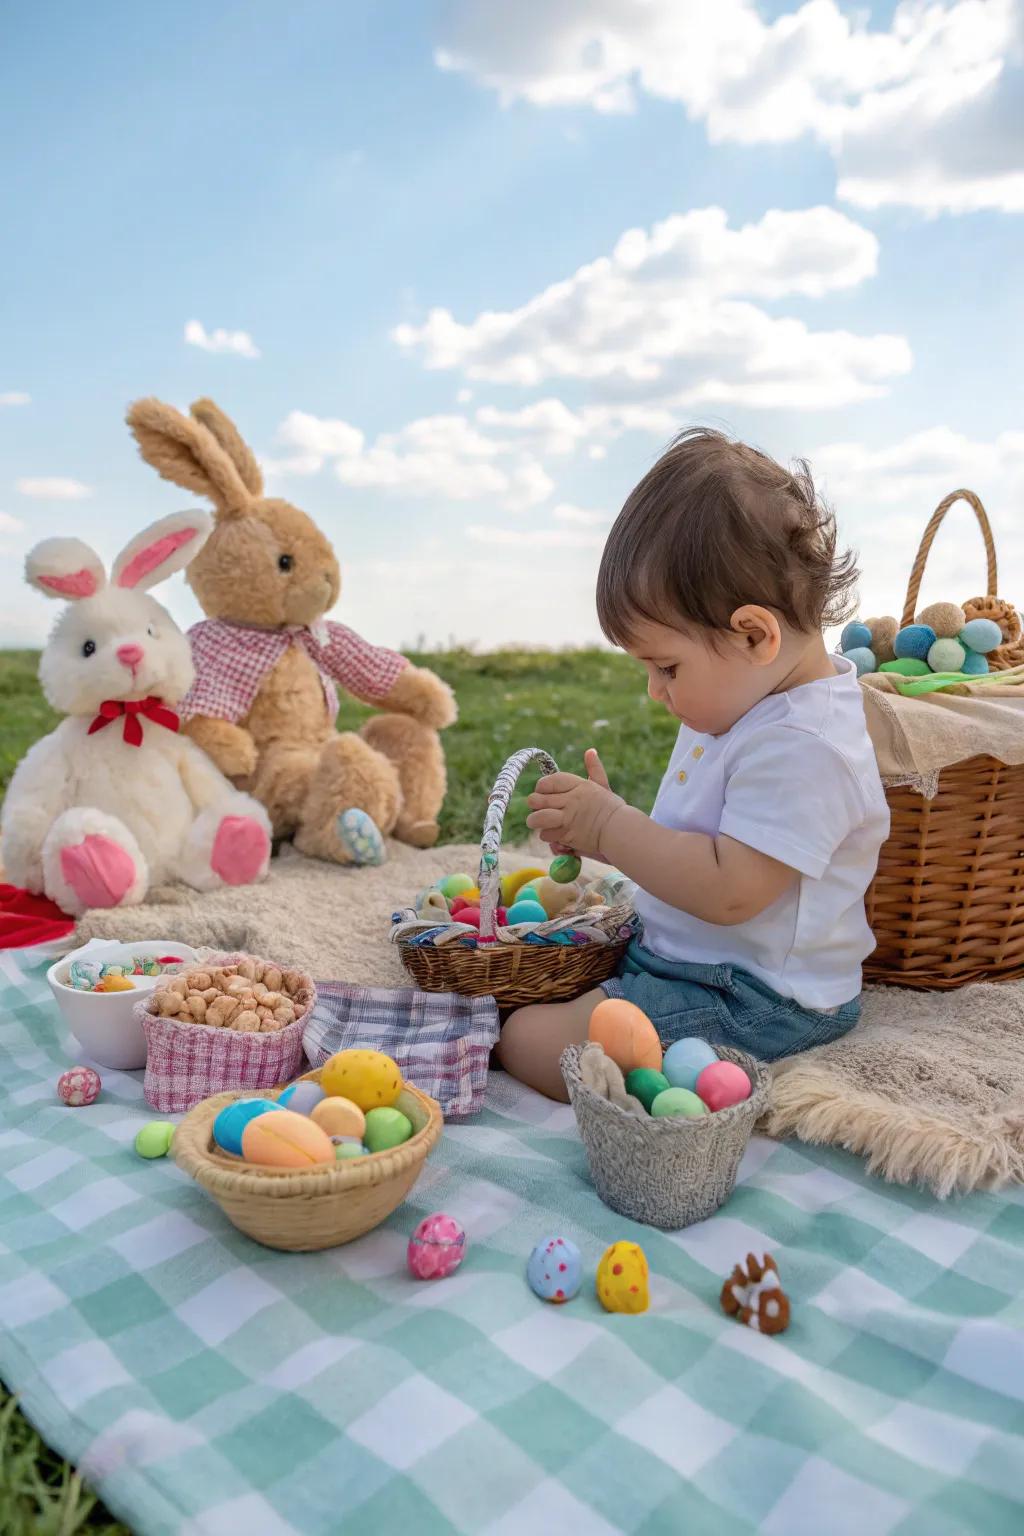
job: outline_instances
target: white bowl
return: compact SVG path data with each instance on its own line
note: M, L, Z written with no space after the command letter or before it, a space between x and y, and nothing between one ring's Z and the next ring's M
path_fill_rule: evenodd
M141 1024L134 1015L134 1008L141 994L152 989L160 978L136 976L132 990L109 993L99 993L77 990L68 983L71 963L79 958L105 963L125 963L135 956L174 955L191 964L197 959L196 952L190 947L170 938L130 943L96 939L64 956L47 970L47 979L66 1025L91 1060L112 1070L135 1070L145 1066L147 1054L146 1038Z

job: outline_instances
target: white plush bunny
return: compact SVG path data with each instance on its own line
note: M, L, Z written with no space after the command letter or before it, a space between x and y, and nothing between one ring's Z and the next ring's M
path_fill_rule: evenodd
M15 771L3 808L0 842L5 877L33 892L45 894L71 916L90 908L138 904L151 886L178 879L199 890L249 883L266 875L270 853L270 822L261 804L233 787L195 743L178 732L173 706L186 694L194 678L189 644L168 613L145 590L190 563L212 528L209 518L199 511L166 516L133 539L116 559L109 582L97 555L78 539L50 539L33 548L26 561L26 580L49 597L67 599L42 656L39 676L50 705L67 715L55 731L34 745Z

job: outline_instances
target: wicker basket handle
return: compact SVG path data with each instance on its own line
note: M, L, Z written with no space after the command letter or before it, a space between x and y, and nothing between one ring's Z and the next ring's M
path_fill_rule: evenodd
M901 624L901 628L913 623L922 579L928 556L937 531L950 507L961 499L967 502L974 511L984 539L987 563L987 595L994 598L997 594L997 564L995 546L988 518L980 498L972 491L961 488L947 495L936 508L926 528L910 576Z
M482 837L478 884L480 891L480 934L486 937L495 937L497 924L497 908L500 903L499 851L504 820L515 786L524 768L534 760L538 761L546 774L558 772L557 764L542 748L530 747L517 751L508 758L498 775L490 792Z

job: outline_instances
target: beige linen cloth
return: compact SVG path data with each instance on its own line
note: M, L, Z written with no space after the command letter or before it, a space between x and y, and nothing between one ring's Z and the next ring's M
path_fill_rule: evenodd
M905 697L896 690L887 673L871 674L861 680L867 722L882 778L887 787L909 785L930 799L937 793L940 770L978 755L989 755L1010 766L1024 762L1024 666L1000 675L1000 683L956 684L954 688L917 697Z

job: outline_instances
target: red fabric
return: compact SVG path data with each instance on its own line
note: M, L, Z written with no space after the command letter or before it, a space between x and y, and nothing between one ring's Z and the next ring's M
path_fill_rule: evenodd
M104 701L100 706L100 711L91 724L88 731L90 735L104 728L117 718L124 717L123 738L127 744L138 747L142 745L143 731L140 715L173 732L177 732L181 726L179 716L165 705L158 697L150 696L140 701Z
M46 897L34 895L21 888L0 882L0 949L13 949L62 939L74 930L74 921Z

